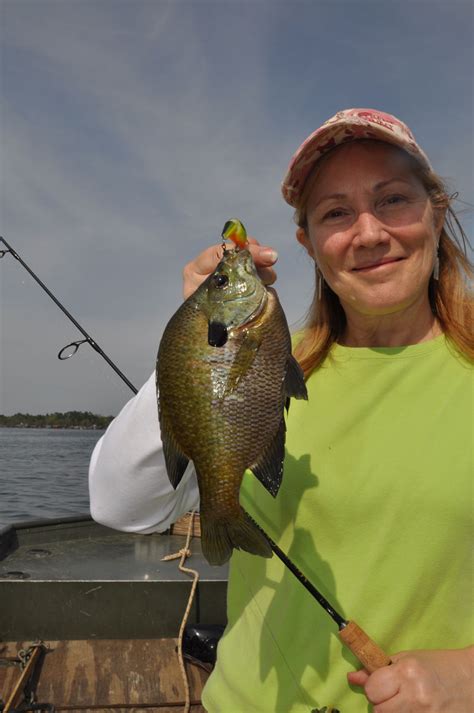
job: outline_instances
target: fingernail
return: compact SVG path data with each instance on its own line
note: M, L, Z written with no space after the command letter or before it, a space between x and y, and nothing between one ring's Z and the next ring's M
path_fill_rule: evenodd
M268 248L264 248L259 251L259 257L270 263L272 263L276 262L278 258L278 254L274 249Z

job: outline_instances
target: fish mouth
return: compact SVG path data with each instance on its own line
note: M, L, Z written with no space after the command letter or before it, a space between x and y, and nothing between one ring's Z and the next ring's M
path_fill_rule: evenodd
M243 292L239 292L237 288L230 296L224 296L223 301L229 303L238 300L244 300L250 298L255 294L257 289L255 285L251 290Z

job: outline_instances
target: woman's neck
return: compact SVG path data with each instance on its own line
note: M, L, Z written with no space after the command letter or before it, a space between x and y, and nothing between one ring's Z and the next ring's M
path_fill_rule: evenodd
M346 310L346 329L340 343L346 346L355 347L391 347L412 345L431 340L440 335L442 331L440 324L431 310L429 303L423 301L422 305L415 303L396 312L382 315L370 315L362 314L350 309Z

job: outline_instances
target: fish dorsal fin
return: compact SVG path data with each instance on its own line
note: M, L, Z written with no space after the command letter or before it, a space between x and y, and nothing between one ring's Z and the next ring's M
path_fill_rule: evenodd
M164 457L168 476L171 484L175 490L180 482L188 464L189 460L182 452L166 423L166 419L160 414L160 423Z
M303 399L307 400L308 397L307 390L304 378L304 373L300 365L294 357L294 356L290 354L287 363L287 368L284 383L285 393L287 397L293 397L299 399Z
M234 392L242 378L248 373L254 361L261 344L261 340L254 331L248 330L245 334L239 349L236 355L228 375L227 381L224 393L224 398Z
M285 440L286 428L284 418L282 417L277 431L270 443L266 447L256 463L249 467L250 469L272 496L276 497L282 481L283 473L283 463L285 455Z

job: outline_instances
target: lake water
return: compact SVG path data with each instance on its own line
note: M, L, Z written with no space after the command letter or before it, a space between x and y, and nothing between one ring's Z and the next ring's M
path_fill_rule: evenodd
M0 428L0 523L5 524L34 519L67 517L89 513L88 480L88 467L91 454L95 444L104 432L99 430L33 429L16 429Z

